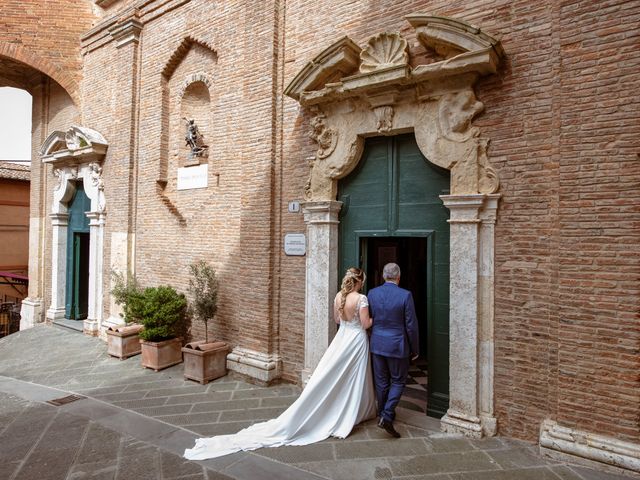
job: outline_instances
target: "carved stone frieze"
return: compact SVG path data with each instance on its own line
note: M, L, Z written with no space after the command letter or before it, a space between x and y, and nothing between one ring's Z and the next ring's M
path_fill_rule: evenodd
M368 73L393 67L406 66L409 58L407 44L406 40L396 33L388 33L384 32L373 37L368 41L368 45L360 53L361 63L359 69L361 73Z

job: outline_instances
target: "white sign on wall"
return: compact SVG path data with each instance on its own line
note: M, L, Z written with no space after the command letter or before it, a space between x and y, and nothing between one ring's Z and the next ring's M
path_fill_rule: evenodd
M306 252L306 241L305 234L286 234L284 241L284 250L286 255L299 256L304 256Z
M204 188L208 187L208 164L203 164L197 166L178 168L177 177L177 190L182 190Z

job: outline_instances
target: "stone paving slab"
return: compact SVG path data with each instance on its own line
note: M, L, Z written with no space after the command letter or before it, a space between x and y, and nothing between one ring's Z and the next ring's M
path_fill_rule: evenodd
M0 478L26 478L27 473L40 480L47 480L47 473L66 471L60 479L136 479L140 478L225 480L232 479L350 480L367 479L409 480L427 479L436 480L527 480L531 479L576 480L616 480L630 477L549 460L541 457L534 445L501 437L473 440L441 433L438 421L415 411L399 410L396 426L403 438L392 439L372 421L357 426L347 439L331 438L313 445L301 447L284 447L239 453L201 462L190 462L180 458L185 448L191 447L198 436L233 433L255 422L276 416L295 400L300 391L296 386L283 384L267 388L249 384L233 374L204 385L184 380L182 364L157 372L141 368L139 356L120 361L106 355L106 344L97 339L44 325L0 339ZM77 391L88 398L58 408L43 404L47 399L64 396ZM13 399L5 406L4 401L8 394ZM43 345L58 345L44 350ZM151 473L142 467L151 465Z

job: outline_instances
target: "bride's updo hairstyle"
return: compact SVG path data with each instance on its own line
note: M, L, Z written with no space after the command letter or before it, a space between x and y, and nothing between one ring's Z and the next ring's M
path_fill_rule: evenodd
M347 295L352 292L355 291L357 282L362 282L363 285L366 278L364 270L354 267L350 267L347 271L342 281L340 293L341 293L341 301L339 309L340 314L343 319L344 309L346 301Z

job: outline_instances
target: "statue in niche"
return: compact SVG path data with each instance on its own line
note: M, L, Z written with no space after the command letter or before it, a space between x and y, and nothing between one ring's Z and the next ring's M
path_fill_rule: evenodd
M183 117L186 123L185 141L187 146L191 148L191 152L189 154L189 160L193 160L197 158L206 156L208 146L204 144L203 136L200 132L196 124L194 119L188 119Z

